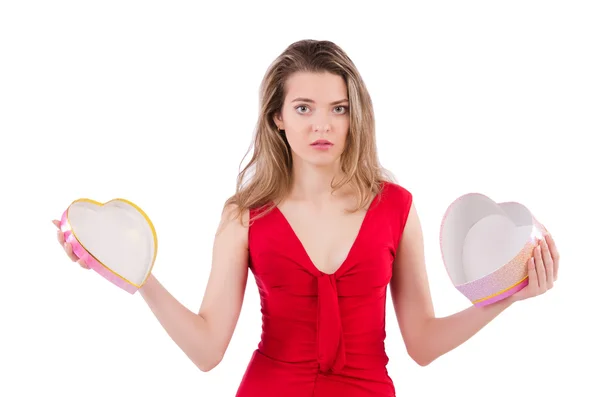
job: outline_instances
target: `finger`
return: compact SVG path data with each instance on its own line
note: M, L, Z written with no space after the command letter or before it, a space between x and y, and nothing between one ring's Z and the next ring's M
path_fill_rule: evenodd
M546 273L544 267L544 265L541 254L541 246L538 244L534 250L534 256L535 268L537 276L539 289L540 293L545 291L547 287L546 284Z
M61 246L64 246L65 243L64 234L62 231L58 230L57 233L57 239Z
M553 260L547 243L545 237L541 242L541 254L542 260L544 264L544 269L546 273L546 284L548 289L553 288L554 276L553 272L554 268Z
M89 269L89 268L85 263L83 260L78 260L77 262L81 267L85 269Z
M65 243L65 251L69 257L73 262L77 262L79 259L73 252L71 244L67 243Z
M533 255L529 260L528 265L528 276L529 280L528 283L528 287L527 287L533 296L537 295L539 292L539 285L535 262Z
M60 221L56 220L54 220L52 221L55 226L60 229Z
M547 234L546 238L549 249L550 252L553 259L553 271L554 281L556 281L558 272L559 262L559 253L555 242L553 238L550 234Z

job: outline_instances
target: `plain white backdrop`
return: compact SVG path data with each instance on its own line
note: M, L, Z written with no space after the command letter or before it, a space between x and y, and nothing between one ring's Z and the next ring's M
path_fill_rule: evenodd
M158 230L159 250L154 275L187 307L198 310L209 272L213 237L224 201L233 191L238 167L251 139L258 112L258 85L269 63L293 41L308 38L332 40L344 48L359 68L374 100L380 160L413 195L423 224L429 278L437 316L446 316L468 307L469 302L454 289L442 265L437 239L442 214L453 199L467 192L481 192L498 201L515 200L527 205L554 235L563 258L556 288L544 295L513 306L465 344L426 367L419 367L407 356L389 300L387 350L391 360L388 368L400 396L461 395L467 397L571 392L583 396L598 395L598 255L598 134L600 130L600 14L594 1L427 1L398 3L334 1L212 3L127 1L4 1L0 6L0 209L4 226L0 232L0 395L9 397L56 394L63 396L233 396L260 335L260 309L256 286L250 274L241 317L224 361L212 372L201 373L168 337L138 294L131 296L69 261L56 241L53 224L74 198L87 197L102 201L121 196L142 206Z

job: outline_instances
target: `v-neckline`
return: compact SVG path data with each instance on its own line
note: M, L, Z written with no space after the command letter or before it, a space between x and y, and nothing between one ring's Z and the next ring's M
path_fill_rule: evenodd
M371 201L361 222L356 235L345 258L335 271L331 273L324 272L317 267L310 256L304 245L296 233L291 224L276 204L273 209L278 213L281 218L296 242L309 265L311 270L316 272L320 275L331 276L337 276L346 266L349 262L356 246L360 241L361 236L364 232L365 226L372 211L375 202L383 192L381 190Z

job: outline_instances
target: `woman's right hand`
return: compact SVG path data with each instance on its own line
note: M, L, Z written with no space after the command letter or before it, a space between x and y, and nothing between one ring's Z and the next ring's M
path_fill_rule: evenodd
M82 268L89 269L89 267L75 255L70 244L65 241L64 234L60 228L60 221L56 220L53 220L53 224L57 227L57 239L59 243L63 248L67 255L73 262L77 262Z

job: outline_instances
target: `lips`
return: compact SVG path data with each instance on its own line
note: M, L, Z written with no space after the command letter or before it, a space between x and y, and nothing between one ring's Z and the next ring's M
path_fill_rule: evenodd
M312 143L311 142L311 146L331 146L334 144L329 141L320 139L322 140L317 140Z

